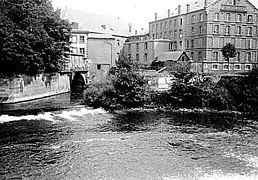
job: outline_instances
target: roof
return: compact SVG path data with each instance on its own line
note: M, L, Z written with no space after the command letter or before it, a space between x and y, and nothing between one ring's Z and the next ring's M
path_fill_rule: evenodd
M198 1L193 1L183 5L181 3L181 13L179 14L186 14L187 12L187 4L190 5L189 8L189 12L191 12L203 9L205 6L205 0L196 0ZM178 5L176 8L171 10L171 12L170 17L171 17L179 15L178 12ZM207 0L207 6L211 5L214 2L218 0ZM167 18L167 13L163 16L158 18L161 19Z
M110 34L120 36L125 36L125 37L129 36L133 34L133 31L131 34L129 31L129 25L122 21L118 18L116 18L108 16L100 15L96 14L68 8L66 8L61 11L61 18L69 20L71 22L75 22L79 24L78 28L81 29L86 30L90 32L94 32L101 33Z
M161 62L172 60L170 61L178 61L178 60L184 52L182 51L174 51L172 52L165 52L161 53L158 57L158 61L162 61Z

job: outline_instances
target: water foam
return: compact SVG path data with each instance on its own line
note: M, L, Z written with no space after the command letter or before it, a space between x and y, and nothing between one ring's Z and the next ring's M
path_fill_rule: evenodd
M54 120L54 114L50 112L46 112L46 113L35 115L31 115L17 116L1 115L0 118L0 123L12 122L12 121L29 120L38 120L38 119L51 121L56 122L56 120Z
M106 113L106 111L100 108L98 109L92 109L82 108L79 110L65 110L58 114L58 113L55 114L51 112L42 113L37 115L31 115L17 116L1 115L0 118L0 124L3 123L15 121L26 120L45 120L54 122L58 122L58 120L56 120L56 117L60 117L64 119L67 119L71 121L75 121L79 120L75 117L77 116L81 117L87 115L91 115L102 114Z

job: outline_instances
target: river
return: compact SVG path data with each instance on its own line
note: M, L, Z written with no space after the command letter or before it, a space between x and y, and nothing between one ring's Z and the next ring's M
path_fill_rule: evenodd
M228 115L216 114L191 113L136 112L112 114L102 109L92 109L81 104L81 101L71 99L69 95L63 95L57 97L9 106L0 106L0 179L50 180L61 179L68 180L81 179L124 180L128 179L151 180L221 180L254 180L258 179L258 124L257 117L250 117L237 114Z

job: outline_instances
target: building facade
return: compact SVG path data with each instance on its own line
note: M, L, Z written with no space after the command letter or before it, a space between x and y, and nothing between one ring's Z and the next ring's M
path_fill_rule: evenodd
M199 1L183 5L179 5L174 11L168 10L167 17L161 18L155 13L155 20L149 23L149 36L150 40L158 40L163 39L170 40L167 47L162 51L185 51L187 54L196 65L198 64L198 70L207 73L224 73L229 71L234 73L248 71L257 66L258 58L258 52L257 48L258 38L257 32L258 18L258 10L247 0L199 0ZM221 48L228 43L234 44L236 48L236 58L231 58L229 64L222 56Z

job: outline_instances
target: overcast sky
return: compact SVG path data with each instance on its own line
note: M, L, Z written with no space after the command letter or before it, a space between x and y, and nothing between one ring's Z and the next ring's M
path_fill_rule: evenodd
M153 21L154 19L154 13L157 12L159 16L163 16L167 14L167 9L175 9L178 4L186 4L192 1L198 1L196 0L52 0L53 6L60 8L68 7L74 9L82 10L86 12L92 12L98 14L107 15L115 17L119 17L122 20L127 23L132 23L133 27L136 29L144 28L148 28L148 22ZM258 8L258 0L249 0L250 2Z

